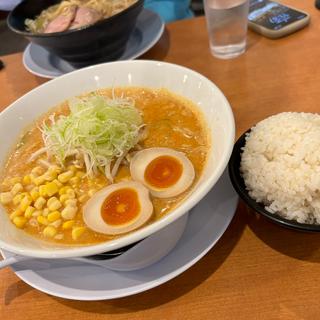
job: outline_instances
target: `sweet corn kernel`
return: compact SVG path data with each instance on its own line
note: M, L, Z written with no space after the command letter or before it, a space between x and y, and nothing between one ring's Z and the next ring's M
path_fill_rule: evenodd
M1 193L0 194L0 200L1 204L6 205L4 204L9 204L13 199L13 197L11 193L12 192L3 192Z
M67 200L66 200L64 204L66 205L64 206L68 206L75 207L77 206L77 199L69 199Z
M58 201L57 197L53 196L55 197L50 197L48 200L47 204L49 205L55 202L56 201Z
M36 176L38 176L42 175L43 171L42 167L38 166L34 167L31 171L32 174Z
M60 201L55 197L51 197L47 202L47 207L48 207L50 211L55 211L59 209L62 205Z
M75 240L79 239L85 231L86 229L86 227L75 227L74 229L73 227L72 234L72 239Z
M57 185L53 182L48 182L50 183L47 183L45 187L46 187L46 194L50 197L57 193L59 190Z
M57 178L57 174L55 173L45 172L43 176L46 181L52 181L56 179Z
M21 183L17 183L12 187L11 191L12 195L16 195L17 194L23 190L23 187Z
M74 190L70 188L71 189L68 189L66 193L69 197L71 199L76 197L76 194Z
M62 210L61 215L65 220L69 220L75 218L77 211L77 207L69 206L67 206Z
M35 208L31 206L27 206L29 207L25 210L24 216L27 218L31 218L33 213L34 213L35 209Z
M79 201L79 202L83 203L87 201L88 197L86 194L81 195L78 199Z
M72 185L76 185L80 183L80 178L76 176L74 177L72 177L69 181L70 184Z
M40 195L39 194L39 189L38 187L34 187L30 192L30 194L34 202Z
M17 209L11 213L9 217L11 219L9 220L13 220L15 217L19 216L22 216L23 214L23 212L19 209Z
M19 228L23 228L27 221L27 219L25 217L21 216L16 216L15 218L14 216L13 223Z
M45 185L40 185L39 188L39 195L43 197L46 197L47 195L46 190L47 192L46 187Z
M48 221L47 218L41 215L37 217L37 221L41 224L44 225L48 225Z
M89 197L91 197L98 191L95 189L90 189L88 192Z
M67 230L67 229L71 229L73 226L75 222L74 220L67 220L69 221L65 221L62 226L62 229Z
M73 165L69 165L67 168L68 170L74 172L74 174L77 170L77 168Z
M65 183L69 181L71 177L72 178L74 174L74 172L72 171L66 171L66 172L59 174L58 179L61 183Z
M35 186L34 186L31 191L38 192L39 192L39 187Z
M86 174L86 173L82 171L77 171L76 174L76 176L80 178L81 180Z
M38 186L44 183L45 181L45 180L44 176L37 176L39 177L35 177L32 182L36 185Z
M42 214L43 216L47 217L49 215L50 211L48 208L44 208Z
M59 219L51 223L50 224L50 225L56 227L54 228L59 228L61 226L62 222L62 221L63 220Z
M66 201L70 199L68 195L66 194L62 194L59 198L60 202L64 204L65 202Z
M59 195L61 195L66 194L68 189L72 189L71 188L70 186L63 186L63 187L59 189Z
M51 238L55 236L57 232L56 228L52 226L48 226L46 227L45 227L43 231L43 235L46 237L50 237Z
M24 185L25 185L31 184L32 181L30 175L26 175L24 176L22 181Z
M27 185L25 186L25 190L30 193L31 191L32 189L33 191L34 185L32 184Z
M45 198L41 196L42 197L40 197L35 201L34 206L36 209L41 210L44 206L46 204L46 200Z
M62 170L61 167L60 167L56 165L51 165L48 169L49 172L54 172L58 174L61 173Z
M90 179L87 181L89 182L89 186L90 188L94 188L96 185L96 183Z
M27 195L28 196L24 196L20 204L20 208L22 211L26 211L26 209L29 208L27 207L31 205L32 201L32 200L31 196Z
M62 188L63 186L63 184L62 183L57 180L59 179L54 179L53 182L59 187L57 188Z
M53 168L51 169L50 170L51 166L43 175L46 180L48 181L52 181L57 178L58 174L58 172L54 169Z
M23 198L23 195L20 193L14 196L12 201L14 205L19 205L21 202Z
M42 215L43 214L42 210L37 210L33 212L32 215L34 217L38 217Z
M54 212L49 213L47 217L48 221L51 222L55 221L59 219L61 215L59 211L52 211Z

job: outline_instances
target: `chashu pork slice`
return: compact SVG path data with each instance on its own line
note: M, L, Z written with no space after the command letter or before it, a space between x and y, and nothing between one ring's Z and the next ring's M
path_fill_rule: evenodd
M77 10L75 17L70 27L70 29L76 29L84 26L93 24L101 19L102 19L102 14L99 12L93 9L85 7L79 7Z
M69 6L62 14L58 16L50 22L49 22L44 31L44 33L62 32L68 29L75 18L77 10L77 6Z

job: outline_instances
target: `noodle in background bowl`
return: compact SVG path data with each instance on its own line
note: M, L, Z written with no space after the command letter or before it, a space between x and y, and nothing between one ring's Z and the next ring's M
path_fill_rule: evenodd
M140 61L129 61L106 63L75 71L39 86L16 101L0 114L0 135L5 137L0 146L0 165L2 169L8 154L23 129L44 113L56 105L69 98L97 89L111 87L132 86L156 88L166 88L172 92L192 100L201 110L208 125L209 135L212 141L212 147L208 154L208 161L200 178L187 198L177 207L160 220L120 238L99 244L84 246L69 246L41 241L16 228L10 221L7 212L0 205L0 246L6 250L22 255L46 258L60 258L93 255L118 249L141 240L165 227L185 214L203 198L216 183L226 168L232 151L235 134L235 128L234 119L231 107L223 94L213 83L203 76L189 69L176 65L162 62L138 60Z
M142 11L144 0L137 0L137 2L115 15L79 29L69 30L63 32L49 33L33 33L26 30L25 23L25 19L31 19L40 14L42 10L62 1L60 0L25 0L13 9L8 16L7 23L10 29L16 33L26 38L31 42L41 46L50 52L58 56L77 68L108 61L116 60L124 51L128 40L131 33L134 29L138 15Z

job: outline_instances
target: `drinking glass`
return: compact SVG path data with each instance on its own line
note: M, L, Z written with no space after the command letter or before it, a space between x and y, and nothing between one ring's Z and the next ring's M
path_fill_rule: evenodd
M219 58L227 59L236 57L245 52L248 21L249 4L249 0L204 0L205 13L209 38L210 50L213 55Z

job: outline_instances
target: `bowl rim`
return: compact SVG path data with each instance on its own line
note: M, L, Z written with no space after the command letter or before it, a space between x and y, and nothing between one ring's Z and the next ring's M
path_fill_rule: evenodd
M320 225L300 223L295 220L290 220L283 217L277 214L273 214L266 210L262 204L257 202L252 198L250 196L245 186L244 180L241 176L240 169L240 163L241 159L242 149L245 145L246 137L250 132L252 128L250 128L241 135L236 142L233 149L229 162L228 166L228 170L231 182L234 188L242 200L252 209L259 214L260 214L275 223L283 227L291 229L298 231L313 232L320 232Z
M228 164L233 148L235 136L235 121L232 109L227 99L220 89L210 80L201 74L189 68L175 64L166 62L151 60L128 60L124 61L109 62L91 66L68 73L62 76L47 82L35 88L16 100L0 113L0 118L5 112L10 112L10 108L22 100L28 95L32 95L43 88L50 86L54 87L56 83L64 79L78 75L84 74L91 70L102 70L110 65L123 65L130 66L131 64L173 68L194 76L211 87L219 96L224 105L229 126L229 130L227 142L225 146L225 150L220 159L221 159L215 170L215 175L211 175L208 179L196 187L197 195L193 196L195 192L191 192L190 196L169 214L157 221L136 231L117 239L92 245L84 246L66 246L66 249L58 249L54 251L42 250L25 249L21 250L15 246L8 244L0 239L0 246L6 250L19 254L42 258L59 258L83 256L93 255L99 253L112 251L128 245L134 242L141 240L165 227L186 213L198 203L211 189L222 175Z
M34 33L30 32L25 29L25 31L22 31L16 28L11 25L10 20L15 13L16 10L22 5L24 1L20 3L11 11L10 12L6 20L7 26L14 32L18 34L26 37L41 38L47 38L62 37L92 28L92 27L101 25L107 21L111 21L118 18L127 13L127 11L128 11L137 7L144 3L144 0L137 0L136 2L125 9L111 16L112 17L105 18L96 22L92 24L86 25L82 27L76 29L68 30L60 32L44 33ZM64 0L60 0L60 2L62 1Z

